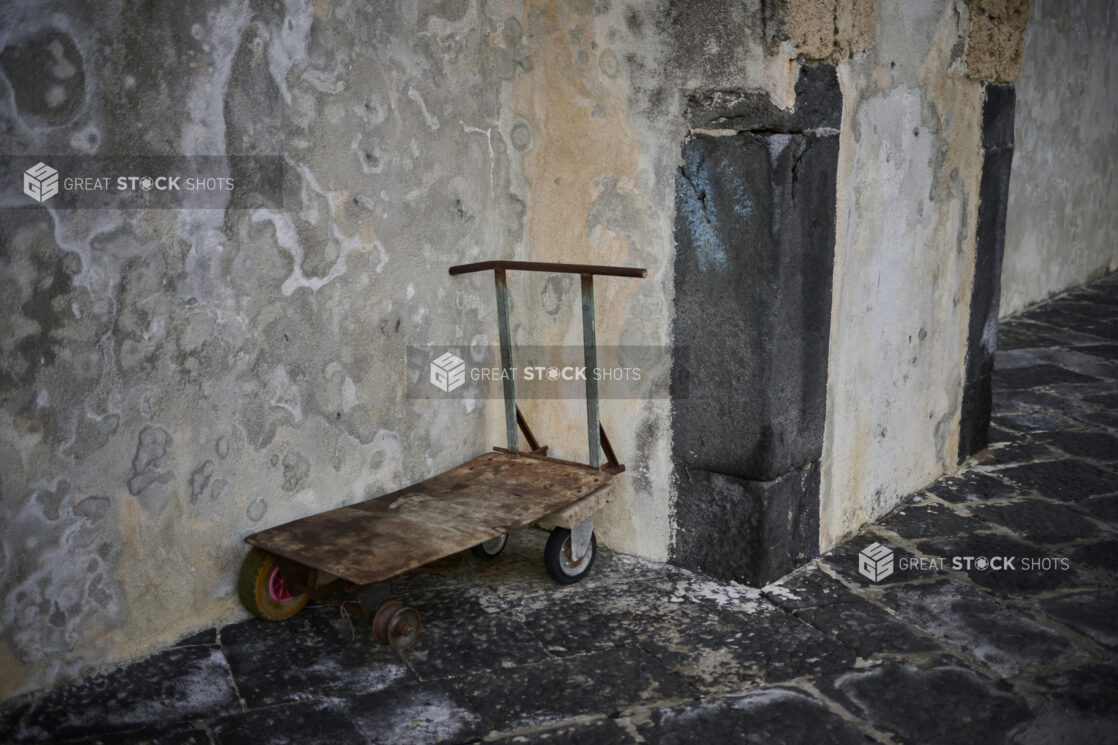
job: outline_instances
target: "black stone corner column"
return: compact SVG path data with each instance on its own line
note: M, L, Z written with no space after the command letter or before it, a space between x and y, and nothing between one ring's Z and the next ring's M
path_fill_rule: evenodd
M1012 85L985 84L982 114L982 142L983 162L980 181L974 278L971 297L958 458L960 463L987 446L992 400L992 376L996 347L1002 262L1004 251L1006 218L1013 147L1015 92Z
M676 180L674 336L680 349L672 363L674 485L672 563L760 587L818 555L820 460L823 445L834 251L838 141L842 99L834 67L803 67L792 111L777 109L764 92L709 91L692 96L687 114L692 133L682 146L683 163Z

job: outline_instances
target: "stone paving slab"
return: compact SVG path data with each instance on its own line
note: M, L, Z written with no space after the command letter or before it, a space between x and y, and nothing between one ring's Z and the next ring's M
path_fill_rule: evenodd
M298 702L283 706L258 709L221 718L211 723L208 728L216 745L241 745L254 742L266 742L270 745L333 745L363 741L363 735L340 707L330 702Z
M0 742L101 743L332 743L710 743L996 743L1115 742L1118 729L1118 314L1117 274L1001 325L990 448L822 557L764 589L748 588L601 549L592 576L570 588L555 585L542 569L543 532L520 530L498 560L484 562L464 552L393 583L393 595L423 613L424 630L416 646L402 654L380 646L334 607L313 605L283 624L248 620L198 632L140 661L49 691L0 704ZM875 582L859 572L859 552L875 541L891 551L894 573ZM1064 564L1045 570L1001 570L972 563L979 557ZM950 560L970 556L972 565L955 569Z
M1081 567L1090 569L1112 582L1118 582L1118 536L1111 535L1107 538L1089 543L1082 543L1062 549L1060 553L1070 558L1072 562Z
M1032 498L1019 500L1008 504L993 504L977 505L971 508L971 513L985 521L1007 527L1021 537L1040 544L1061 544L1080 539L1100 536L1106 529L1081 513L1064 505Z
M931 584L913 585L892 588L886 592L883 602L916 627L952 646L961 649L976 660L1005 677L1014 677L1029 665L1058 663L1084 656L1085 652L1059 633L1043 626L1023 611L1000 603L990 596L955 581L944 579Z
M1081 460L1073 459L1064 459L1033 463L1001 469L998 473L1002 477L1049 498L1071 501L1078 501L1093 496L1118 492L1118 475Z
M601 717L586 721L562 725L552 728L514 735L491 741L505 745L636 745L639 741L626 729L614 719Z
M923 502L905 504L877 524L905 539L914 539L969 534L987 529L988 525L982 520L963 515L945 506L936 503Z
M811 676L851 666L855 663L855 652L802 619L777 610L737 620L714 617L703 623L689 624L665 634L651 635L640 645L702 692L722 692L732 689L740 690L746 684L754 682L777 683L804 676Z
M368 742L378 745L395 745L399 743L419 743L460 742L483 736L487 730L479 713L474 710L465 695L453 681L435 681L403 686L393 686L383 690L346 699L342 704L350 719Z
M646 742L692 743L701 745L747 741L777 745L796 743L827 743L835 745L862 745L875 742L849 722L824 706L819 700L802 691L786 688L766 688L745 694L697 704L658 708L649 713L647 720L637 725L637 731Z
M1090 638L1101 646L1113 652L1118 651L1118 588L1110 588L1103 590L1077 593L1044 599L1037 601L1045 614Z
M249 708L253 708L330 695L353 694L382 689L391 684L415 680L414 675L397 655L385 647L367 643L368 630L350 624L334 606L315 606L280 624L253 619L225 626L220 633L221 643L241 696Z
M957 476L942 478L927 489L928 493L946 501L956 503L1003 499L1021 496L1027 493L1022 487L1008 482L994 474L989 474L978 471L968 471Z
M555 663L525 666L461 679L457 684L480 716L485 729L497 732L512 731L567 721L589 712L599 712L610 715L631 707L662 701L684 701L698 698L698 692L654 657L635 647L620 647L608 651L566 658Z
M945 565L953 565L956 559L960 560L961 571L974 583L997 593L1018 595L1049 590L1097 586L1101 582L1092 574L1072 564L1063 556L1005 534L986 533L921 541L916 544L924 555L944 559Z
M1007 733L1029 719L1032 713L1026 701L1004 684L996 683L967 668L949 664L920 668L910 664L889 661L868 669L841 673L820 682L820 690L859 717L890 733L902 743L936 743L940 745L959 745L990 744L1008 742Z
M213 741L209 733L205 729L196 727L170 727L156 726L123 732L111 733L67 741L76 745L212 745Z
M199 716L210 716L238 710L240 705L227 662L218 646L176 647L159 652L143 660L111 672L91 677L77 684L46 695L25 711L8 736L15 741L43 742L158 726L163 727L185 722Z

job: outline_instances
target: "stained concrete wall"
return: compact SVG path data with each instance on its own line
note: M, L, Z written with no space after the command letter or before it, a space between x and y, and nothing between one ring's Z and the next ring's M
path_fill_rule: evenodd
M1031 20L1025 33L1023 65L1017 82L1016 145L1010 187L1000 309L1002 315L1012 314L1031 304L1118 267L1118 175L1113 154L1118 150L1118 7L1105 0L1034 0Z
M905 496L953 467L957 446L969 303L974 266L977 201L982 159L980 152L982 85L966 73L971 16L966 2L895 1L874 4L875 46L838 66L844 97L839 159L837 231L830 347L830 369L821 490L820 544L825 549L867 520L884 513Z
M766 51L760 2L691 2L668 7L590 2L227 2L94 4L61 0L0 6L0 129L7 154L280 154L288 167L286 200L246 210L6 210L0 224L0 302L7 327L0 344L0 696L32 688L132 656L219 620L240 616L232 585L248 532L413 483L501 443L502 411L497 402L407 400L404 345L495 342L492 283L487 277L450 279L448 265L486 258L557 259L649 267L649 280L599 282L599 343L667 344L670 340L673 197L686 90L702 87L762 90L787 106L798 71L787 44ZM598 526L603 545L665 559L670 535L668 407L666 401L603 402L602 418L629 472ZM554 277L512 278L516 341L579 343L577 283ZM578 401L526 405L537 432L559 457L585 457L584 410Z
M448 265L485 258L556 259L649 267L647 281L602 280L598 292L599 343L670 344L672 339L675 183L689 129L683 113L692 91L761 92L779 108L793 107L800 56L835 63L842 92L826 414L820 467L820 544L823 548L952 466L957 444L980 169L981 76L970 70L972 28L996 27L993 75L1012 73L1011 4L913 0L709 1L654 5L599 1L359 3L355 1L104 4L58 1L7 3L0 10L0 129L9 154L280 154L288 168L286 201L245 210L113 211L5 210L0 226L0 303L10 328L0 342L0 696L26 690L135 655L209 624L240 615L232 585L247 532L413 483L502 442L503 414L497 402L409 400L403 348L409 344L491 343L495 338L491 280L447 277ZM667 558L674 528L670 405L664 400L604 401L601 416L628 471L597 525L603 545L657 559ZM520 343L580 343L576 282L553 277L512 277L513 337ZM584 408L575 401L528 403L528 420L559 457L584 457Z

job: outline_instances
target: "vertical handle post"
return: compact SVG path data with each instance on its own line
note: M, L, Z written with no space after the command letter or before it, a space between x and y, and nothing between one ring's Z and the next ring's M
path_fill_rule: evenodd
M599 400L598 381L595 375L597 359L594 302L593 274L581 274L581 298L582 310L584 362L586 370L586 399L589 457L589 465L594 468L599 468L601 464L601 448L599 414Z
M509 300L506 273L503 268L495 268L494 273L497 304L498 328L502 370L502 378L507 444L507 449L515 454L518 450L518 438L515 395L515 386L512 369L511 340L509 321Z

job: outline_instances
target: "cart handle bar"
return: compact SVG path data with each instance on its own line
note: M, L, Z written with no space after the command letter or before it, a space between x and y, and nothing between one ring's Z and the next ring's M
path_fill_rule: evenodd
M647 278L647 269L598 265L500 260L486 261L452 266L448 269L450 276L489 270L513 270L590 275Z

